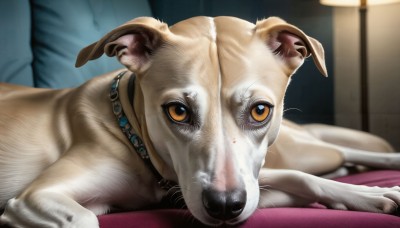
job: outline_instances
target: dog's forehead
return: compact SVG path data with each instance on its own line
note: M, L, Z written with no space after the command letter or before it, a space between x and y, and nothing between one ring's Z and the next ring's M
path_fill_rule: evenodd
M179 22L174 25L170 27L170 31L174 34L192 38L207 37L215 41L217 33L219 34L226 33L237 39L244 39L243 35L249 37L254 29L255 25L247 21L238 18L225 16L212 18L213 17L208 17L198 16L200 17L195 17Z
M261 39L255 35L255 31L256 25L247 21L238 18L225 16L223 17L195 17L180 22L170 27L170 31L174 34L171 39L174 48L180 60L190 62L187 66L197 66L201 65L203 69L217 66L219 76L221 76L223 81L232 79L236 73L250 71L262 71L266 70L258 68L265 66L267 61L273 61L271 53L266 44L267 41Z
M185 88L189 85L195 85L203 87L211 97L217 97L222 92L227 98L239 91L242 86L247 91L255 88L254 84L261 84L265 86L276 83L271 90L280 90L272 92L280 95L288 79L285 75L281 76L282 71L274 58L265 41L255 35L255 25L247 21L231 17L196 17L178 23L170 27L171 35L166 38L167 42L154 58L152 66L149 70L147 79L155 91L166 91L172 88Z
M212 85L221 85L225 88L236 88L238 83L243 84L244 80L251 84L263 81L263 84L270 84L272 80L276 83L280 84L279 89L286 86L287 77L285 75L281 76L282 70L276 61L267 45L267 41L255 35L256 25L247 21L238 18L222 16L224 17L195 17L180 22L170 27L171 32L177 37L181 38L175 44L179 47L179 55L184 54L178 59L188 62L183 68L190 68L194 74L201 72L207 72L207 76L205 82L207 86ZM173 64L176 67L180 64ZM179 70L183 66L178 66Z

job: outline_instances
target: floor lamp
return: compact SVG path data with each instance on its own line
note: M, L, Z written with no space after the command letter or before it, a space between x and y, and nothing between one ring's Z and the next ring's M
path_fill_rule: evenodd
M360 80L361 92L360 96L361 124L361 130L369 132L369 103L368 80L368 61L367 28L367 10L369 5L387 4L391 3L400 2L400 0L320 0L321 4L330 6L351 7L359 7L360 25Z

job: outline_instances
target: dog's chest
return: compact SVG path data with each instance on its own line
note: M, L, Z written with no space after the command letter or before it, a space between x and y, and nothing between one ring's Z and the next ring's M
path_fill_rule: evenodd
M126 169L124 171L115 173L108 172L108 176L105 183L106 183L109 192L104 194L105 197L110 197L105 201L110 202L110 207L117 209L127 210L128 209L132 210L139 209L160 203L162 198L165 193L159 186L150 172L146 170L139 164L138 165L140 168L132 170L132 167L130 170ZM133 163L132 166L136 166Z

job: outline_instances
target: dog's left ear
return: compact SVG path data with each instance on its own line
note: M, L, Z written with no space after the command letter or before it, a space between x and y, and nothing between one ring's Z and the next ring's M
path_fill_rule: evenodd
M272 51L277 57L279 61L283 61L289 70L288 74L291 75L303 64L305 58L312 56L317 67L324 76L328 75L325 63L324 50L321 44L313 38L306 35L303 31L279 18L275 17L271 17L257 22L256 26L256 34L261 37L261 39L265 41Z
M134 72L139 72L145 70L151 61L150 60L151 55L162 43L164 38L169 30L168 25L150 17L141 17L130 21L120 26L108 33L98 41L82 49L78 55L75 66L79 67L91 60L101 57L104 53L110 57L117 56L118 60L129 69Z

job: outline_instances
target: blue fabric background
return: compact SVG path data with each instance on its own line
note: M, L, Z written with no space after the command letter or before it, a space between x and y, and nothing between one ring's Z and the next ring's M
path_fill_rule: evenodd
M147 0L116 0L112 1L106 0L73 0L65 1L43 0L32 0L33 40L32 39L34 59L33 68L35 79L35 86L40 87L45 87L58 88L78 86L95 75L99 75L123 67L115 59L104 56L97 60L89 63L81 68L74 67L76 57L81 49L99 39L105 34L114 28L133 18L140 16L151 16L151 11Z
M0 81L30 86L34 86L31 62L32 63L33 58L31 48L31 14L29 2L28 0L11 1L3 0L0 3Z

